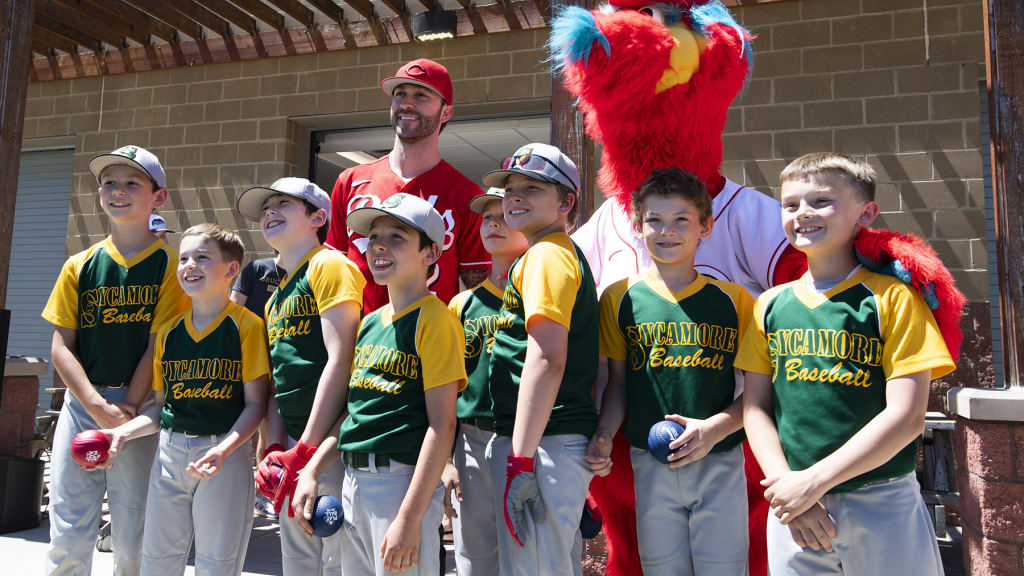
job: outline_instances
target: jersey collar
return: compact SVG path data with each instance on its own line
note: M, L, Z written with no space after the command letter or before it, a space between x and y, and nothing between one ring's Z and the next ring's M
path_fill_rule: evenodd
M696 293L704 287L707 283L707 277L699 273L693 282L681 290L673 293L662 280L654 276L649 268L642 276L644 283L655 293L669 302L676 303Z
M184 320L187 332L194 342L198 343L219 327L224 320L238 305L229 301L229 302L213 321L212 321L201 331L197 331L193 323L192 316L193 312L191 309L186 312Z
M280 286L284 287L292 282L295 277L295 273L305 265L317 254L324 249L322 245L317 245L309 251L292 271L286 271L286 274L281 279Z
M386 326L391 324L398 319L406 315L414 310L423 306L429 298L436 297L434 294L427 294L401 310L396 312L394 311L390 302L381 308L381 322Z
M145 259L158 249L166 245L162 240L157 238L146 248L129 260L125 259L112 241L112 237L109 236L104 239L103 244L105 250L108 254L116 263L125 268L130 268L137 264Z
M799 280L793 283L793 288L794 294L808 309L813 309L828 301L834 296L856 285L861 283L870 275L870 271L861 267L848 277L835 286L823 293L812 290L809 285L810 277L806 272Z

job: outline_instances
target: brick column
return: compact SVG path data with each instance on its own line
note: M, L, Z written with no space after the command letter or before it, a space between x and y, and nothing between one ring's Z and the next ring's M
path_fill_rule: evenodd
M8 358L4 371L3 387L0 396L0 456L20 456L24 458L32 458L32 437L35 433L36 423L36 410L39 406L39 375L46 374L50 364L40 358Z

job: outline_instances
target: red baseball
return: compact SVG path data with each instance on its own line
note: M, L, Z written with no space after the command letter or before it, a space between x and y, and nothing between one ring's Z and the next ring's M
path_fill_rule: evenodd
M105 434L98 430L86 430L76 435L73 439L71 445L71 455L75 462L82 466L89 467L94 466L103 462L107 459L108 452L110 444Z

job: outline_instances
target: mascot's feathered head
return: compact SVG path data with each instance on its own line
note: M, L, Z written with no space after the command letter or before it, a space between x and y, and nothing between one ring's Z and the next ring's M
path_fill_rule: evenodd
M734 20L726 7L718 1L677 0L671 3L651 3L640 0L617 0L593 13L577 7L564 8L553 20L549 44L555 69L563 74L567 89L578 97L578 105L585 115L587 133L603 144L602 165L597 182L608 197L616 197L628 211L629 197L652 170L676 165L701 177L713 194L722 187L719 174L722 152L721 135L730 103L745 85L753 67L752 36Z

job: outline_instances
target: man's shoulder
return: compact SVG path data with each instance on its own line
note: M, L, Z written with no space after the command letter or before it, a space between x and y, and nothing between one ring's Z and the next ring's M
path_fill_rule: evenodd
M380 171L383 167L390 171L387 161L389 156L385 155L380 158L371 162L354 166L343 171L338 178L339 183L349 187L367 181L372 181L374 175Z
M442 159L433 171L439 177L443 177L453 194L458 195L467 195L471 198L483 192L480 186L471 180L453 166L443 159Z

